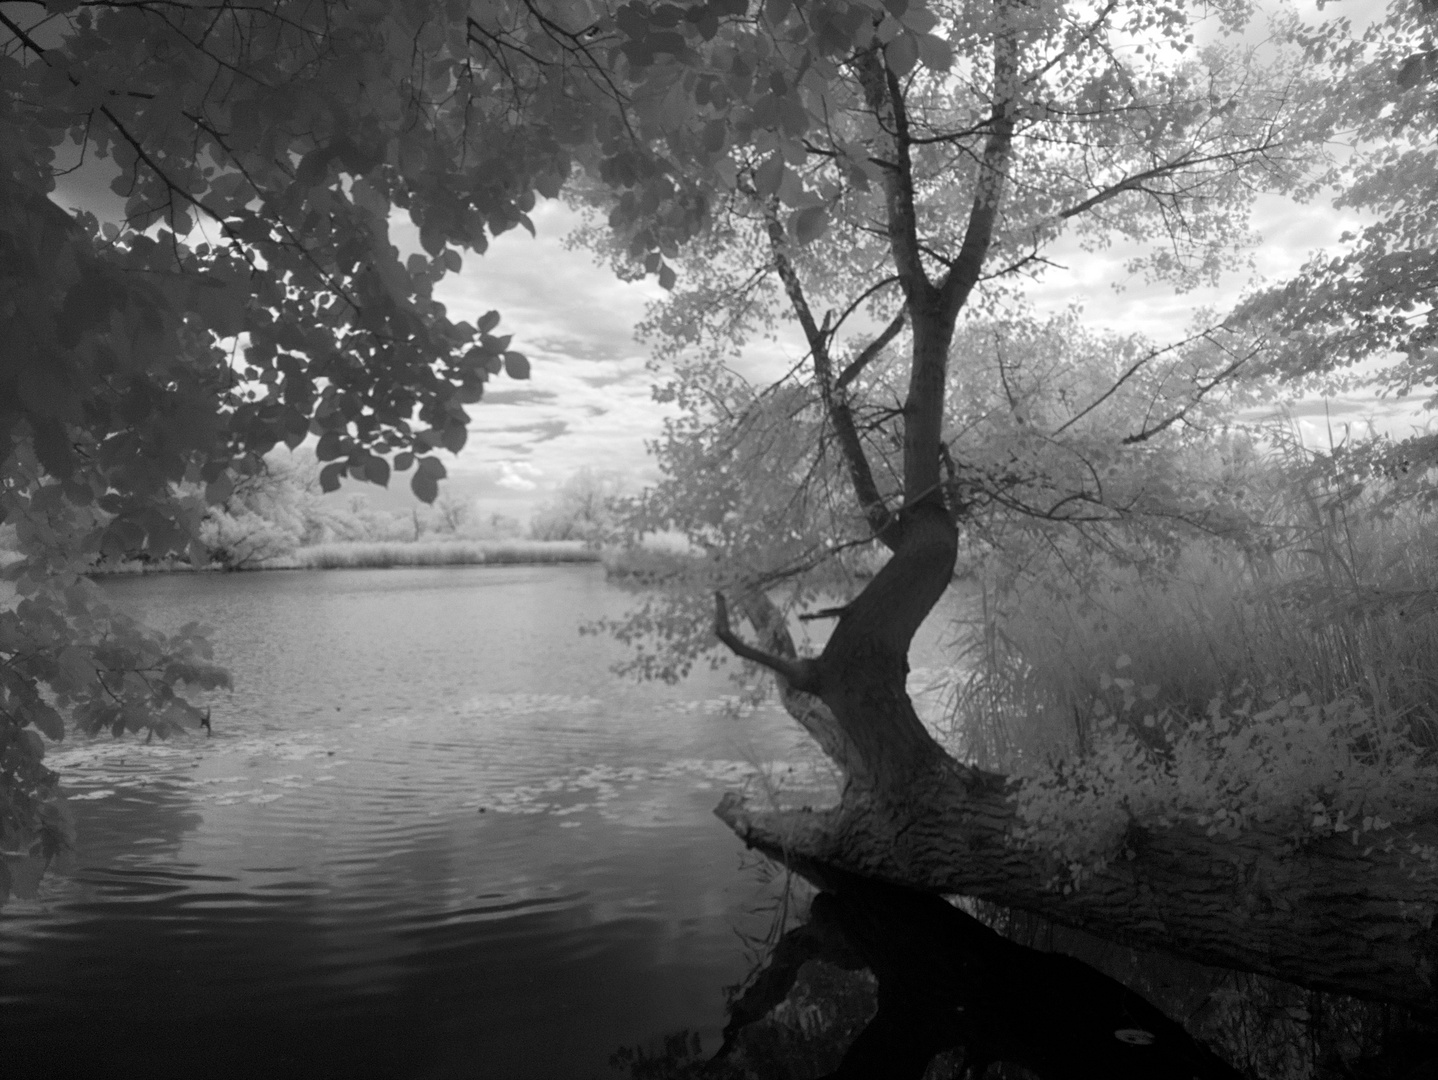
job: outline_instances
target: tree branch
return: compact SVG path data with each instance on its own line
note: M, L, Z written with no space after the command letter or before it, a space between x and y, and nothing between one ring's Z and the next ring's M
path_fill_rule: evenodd
M715 591L715 634L734 654L782 675L792 689L814 694L819 692L819 673L812 661L805 659L792 659L769 654L742 641L730 628L727 605L722 592Z
M1132 445L1145 441L1162 432L1179 420L1183 419L1207 394L1229 378L1243 365L1255 356L1260 350L1256 348L1239 358L1200 387L1188 404L1150 428L1147 424L1138 432L1124 437L1121 441L1121 445Z
M843 391L862 371L893 339L903 328L906 318L906 311L901 309L880 335L863 350L856 359L847 365L834 384L834 391Z
M1017 81L1018 52L1016 36L1013 31L1000 30L995 34L993 69L994 93L993 111L976 181L975 193L963 242L956 258L939 287L939 309L941 316L951 321L955 318L980 278L990 248L1000 209L1015 129L1018 90Z
M855 62L867 104L881 130L889 134L892 160L882 160L886 201L887 235L900 282L910 307L927 308L933 298L934 288L923 267L919 246L908 124L902 88L887 66L880 48L874 47L857 55Z
M771 199L765 206L767 229L776 269L809 344L817 382L828 419L833 426L862 512L874 536L887 544L886 536L893 521L875 481L871 465L860 441L846 397L835 385L832 360L829 348L832 336L827 317L823 327L816 323L788 250L788 241L775 204Z
M1143 186L1146 182L1174 174L1196 166L1252 157L1272 150L1276 144L1272 142L1265 142L1259 145L1216 154L1197 156L1185 156L1132 175L1110 185L1087 199L1056 214L1056 220L1065 220L1083 213L1128 191L1147 191ZM1157 198L1165 193L1155 191L1147 192Z

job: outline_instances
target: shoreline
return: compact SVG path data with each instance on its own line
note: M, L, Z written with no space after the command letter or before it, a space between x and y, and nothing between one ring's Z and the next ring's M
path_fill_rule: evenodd
M582 564L601 562L601 552L582 541L462 540L432 541L344 541L309 546L275 558L237 565L218 563L198 567L186 562L164 563L134 561L87 570L87 577L104 577L178 573L244 573L293 570L374 569L488 565L495 566Z

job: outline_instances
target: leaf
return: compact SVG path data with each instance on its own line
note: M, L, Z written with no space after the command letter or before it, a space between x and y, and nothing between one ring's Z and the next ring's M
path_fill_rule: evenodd
M225 280L214 275L206 275L192 292L195 311L205 325L220 338L228 338L240 334L245 328L246 309L250 296L248 289L237 283Z
M777 192L783 180L786 169L785 163L781 155L774 153L754 170L754 187L757 194L762 198L770 196Z
M457 454L462 450L467 440L468 431L465 423L457 423L446 426L442 435L442 445L451 452Z
M828 228L828 213L825 207L819 206L798 210L790 217L790 229L799 244L807 244L821 237Z
M947 72L953 64L953 51L948 42L932 34L926 33L919 36L917 44L919 60L927 67L934 71Z
M328 493L340 489L343 475L347 467L347 462L340 461L327 465L321 470L319 479L322 492Z
M60 713L44 701L37 700L29 703L25 713L27 719L44 735L54 741L64 740L64 722Z
M354 203L383 222L387 220L390 207L389 200L384 196L366 179L362 177L355 180L351 186L350 194Z
M42 466L53 476L60 479L68 479L73 473L75 459L72 444L63 424L50 417L36 417L31 420L34 450Z
M915 34L904 33L894 39L884 50L886 65L897 75L902 77L910 73L919 59L919 49Z
M412 467L415 459L413 452L405 451L396 455L393 462L393 467L394 471L402 472L407 470Z
M365 479L381 487L387 487L390 476L390 465L385 459L376 455L371 455L366 461L364 467Z
M667 290L672 290L677 280L677 274L667 263L660 268L658 276L658 282L661 288Z
M342 432L332 429L325 432L320 438L317 444L315 453L318 460L323 461L331 461L346 453L344 444L347 440Z
M528 379L530 375L530 365L528 359L521 353L514 351L506 351L503 356L504 369L507 375L514 379Z
M489 310L478 320L477 329L480 334L488 334L498 325L501 320L501 314L496 310Z
M413 493L419 500L427 504L433 504L438 494L438 483L437 478L421 469L411 479L410 485Z
M206 502L211 505L216 505L224 503L230 498L233 491L233 482L228 472L221 474L206 486L205 495Z

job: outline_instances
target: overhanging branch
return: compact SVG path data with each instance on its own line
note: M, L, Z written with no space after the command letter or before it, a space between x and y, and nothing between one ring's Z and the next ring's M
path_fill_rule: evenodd
M722 593L715 591L715 635L736 655L762 666L784 677L792 689L815 694L819 692L819 674L814 664L806 659L793 659L776 656L749 645L732 632L729 621L727 604Z

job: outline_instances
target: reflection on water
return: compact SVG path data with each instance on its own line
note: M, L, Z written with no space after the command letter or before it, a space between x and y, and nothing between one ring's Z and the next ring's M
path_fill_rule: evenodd
M741 846L710 814L721 790L746 784L789 790L810 802L832 782L776 708L740 709L725 674L705 672L676 688L621 683L608 672L618 646L575 631L579 620L617 614L628 601L594 567L478 568L175 576L115 581L106 587L157 623L173 625L197 618L216 627L217 657L234 671L235 693L213 697L214 735L147 744L133 739L66 744L51 756L77 808L80 850L28 900L0 911L0 1042L6 1077L253 1075L275 1077L606 1077L613 1048L688 1027L715 1044L724 1021L722 987L741 981L747 966L734 932L763 931L766 885L741 870Z

